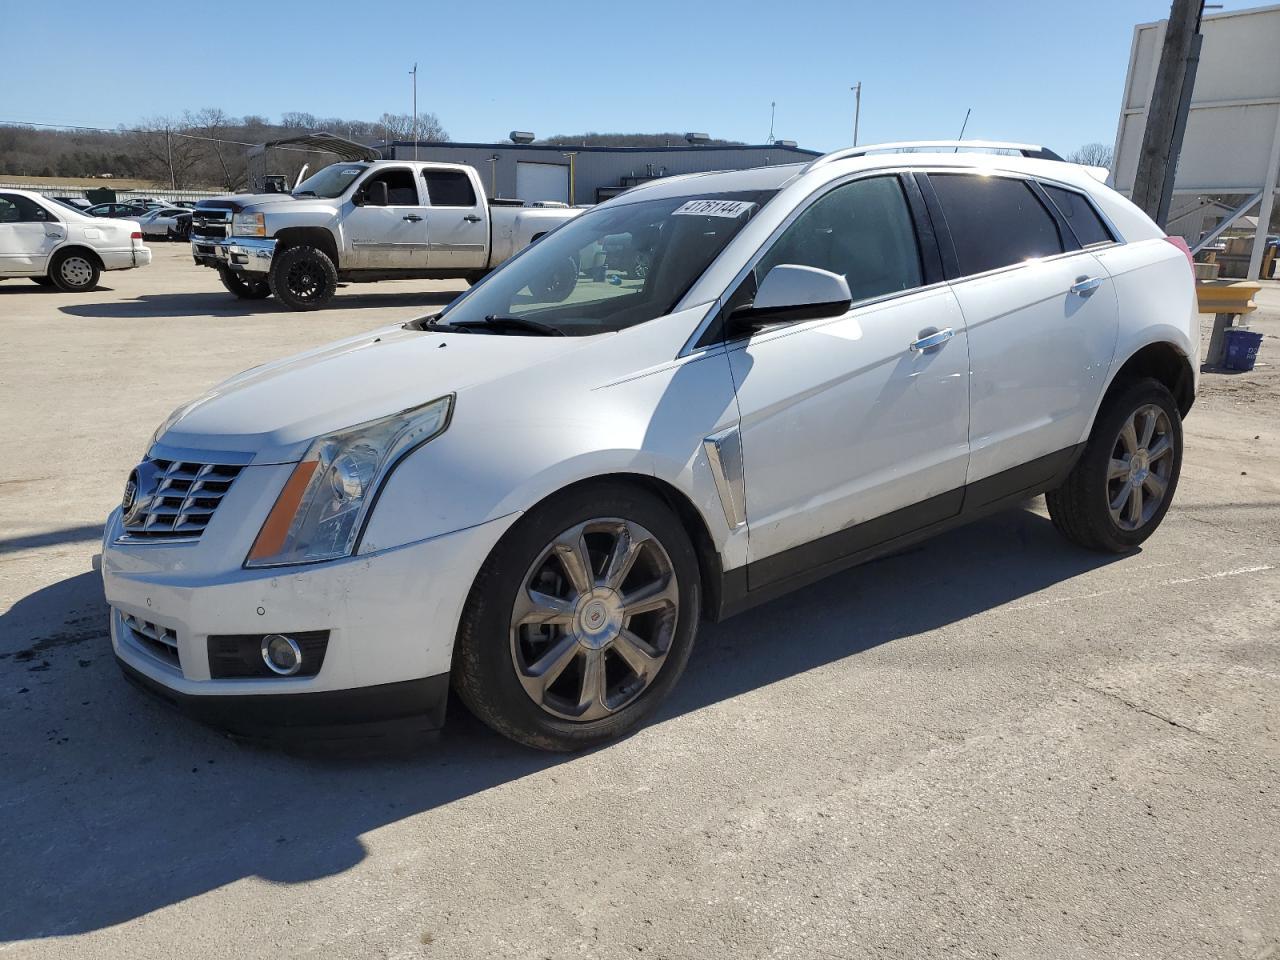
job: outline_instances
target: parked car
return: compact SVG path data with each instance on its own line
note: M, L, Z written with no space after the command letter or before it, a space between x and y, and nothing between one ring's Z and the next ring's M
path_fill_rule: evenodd
M190 235L192 216L191 210L172 207L151 210L134 218L140 224L144 236L186 241Z
M83 211L86 214L94 217L127 218L138 215L140 209L133 205L117 202L107 202L92 206Z
M217 269L225 289L242 299L261 299L273 295L292 310L313 310L325 305L335 295L339 282L364 282L402 278L464 278L474 281L536 239L581 213L570 209L536 209L487 203L479 176L473 168L456 164L381 161L333 163L301 183L291 194L234 195L199 201L193 217L192 248L196 263ZM572 290L572 277L561 275L561 290Z
M127 199L123 201L126 204L148 210L158 209L164 207L170 207L174 205L172 202L151 198L136 197Z
M90 201L82 197L53 197L52 199L78 210L83 211L88 209L93 205Z
M101 271L129 269L151 263L151 250L143 244L141 231L133 221L94 218L30 191L0 189L0 277L27 277L42 285L54 285L67 292L89 291L97 285Z
M979 145L1020 155L957 153L949 142L843 150L808 163L666 179L638 187L563 224L432 317L374 331L244 372L177 409L159 428L106 525L102 566L114 650L128 677L198 715L245 734L414 718L422 729L440 725L450 685L483 722L526 745L555 750L582 749L635 729L677 684L703 617L722 619L830 574L1042 493L1055 526L1072 543L1103 552L1129 552L1156 531L1178 487L1185 417L1195 400L1199 335L1188 248L1084 169L1036 146ZM574 270L586 250L615 252L628 234L652 253L642 279L614 285Z

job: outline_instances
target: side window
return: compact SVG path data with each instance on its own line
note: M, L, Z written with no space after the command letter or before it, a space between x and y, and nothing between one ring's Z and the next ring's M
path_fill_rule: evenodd
M929 179L940 201L952 238L962 274L971 275L1063 252L1064 248L1055 220L1026 183L1017 179L971 174L930 174Z
M1082 195L1073 191L1047 184L1040 184L1066 220L1082 247L1086 247L1094 244L1112 242L1116 239L1087 199Z
M412 171L406 168L393 168L380 172L366 181L366 185L380 180L387 184L388 192L388 205L393 206L417 206L421 204Z
M2 194L0 198L0 223L37 222L44 222L51 221L56 218L42 206L26 197L15 194Z
M755 267L754 278L757 285L774 265L793 264L819 268L845 276L854 302L916 288L923 283L919 251L907 202L896 177L873 177L839 186L813 202L785 231Z
M476 205L476 197L469 176L460 170L423 170L423 178L425 182L430 204L436 206L472 207Z

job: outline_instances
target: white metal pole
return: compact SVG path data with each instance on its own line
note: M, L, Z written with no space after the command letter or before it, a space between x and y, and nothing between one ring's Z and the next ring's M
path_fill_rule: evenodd
M1277 185L1278 167L1280 167L1280 108L1277 108L1275 128L1272 147L1258 215L1258 223L1250 258L1246 279L1255 280L1260 278L1262 260L1265 251L1266 237L1269 231Z
M860 110L860 99L862 82L858 81L851 89L855 92L855 112L853 132L853 146L857 147L858 141Z
M416 78L418 66L416 62L411 72L413 79L413 125L412 129L414 142L414 159L418 160L418 126L417 117L416 86Z

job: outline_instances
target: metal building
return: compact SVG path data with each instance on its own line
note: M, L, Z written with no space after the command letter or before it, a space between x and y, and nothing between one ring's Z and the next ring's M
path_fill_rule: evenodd
M1203 44L1174 185L1170 226L1186 235L1194 250L1206 245L1243 216L1256 211L1261 227L1257 229L1246 271L1250 280L1259 278L1280 179L1280 29L1280 5L1205 14L1202 21ZM1132 192L1148 110L1168 21L1164 20L1135 26L1114 151L1114 187L1128 196ZM1218 223L1210 232L1197 236L1204 227L1207 203L1215 201L1228 209L1212 218Z
M560 146L527 143L420 143L416 145L416 159L467 164L478 170L492 198L584 204L602 202L630 187L649 180L677 174L769 166L810 161L821 153L802 149L789 142L764 145L677 145L658 147ZM399 141L378 147L388 159L415 159L415 143Z

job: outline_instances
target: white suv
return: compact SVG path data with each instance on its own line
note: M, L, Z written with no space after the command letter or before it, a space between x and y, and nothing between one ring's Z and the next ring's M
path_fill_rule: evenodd
M984 145L988 153L953 152L951 146L891 145L838 152L808 164L661 179L588 211L534 244L438 314L247 371L179 409L161 426L106 527L103 568L114 649L129 678L238 734L381 730L383 720L439 727L450 685L486 724L530 746L581 749L635 728L679 680L702 617L717 619L977 516L1046 492L1054 524L1076 544L1117 553L1137 546L1158 526L1175 492L1182 453L1181 421L1195 398L1198 343L1193 274L1186 249L1088 171L1031 146ZM644 260L645 272L598 267L600 248L616 263Z

